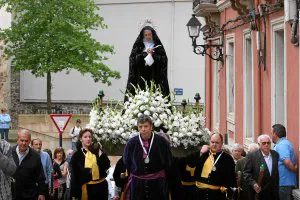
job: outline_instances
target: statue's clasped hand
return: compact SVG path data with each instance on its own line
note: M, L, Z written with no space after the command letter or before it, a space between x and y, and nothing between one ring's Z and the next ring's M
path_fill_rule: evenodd
M148 50L147 48L147 53L150 54L151 54L155 51L151 48L149 48Z

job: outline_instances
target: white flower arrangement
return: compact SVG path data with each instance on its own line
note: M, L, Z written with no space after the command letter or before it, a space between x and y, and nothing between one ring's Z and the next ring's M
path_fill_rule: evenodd
M121 105L122 109L117 109L118 105L114 108L110 106L105 107L103 110L99 111L98 106L94 106L90 113L90 121L87 127L91 128L96 133L95 136L98 141L110 142L113 144L125 144L132 137L138 135L137 126L137 118L141 115L148 115L153 121L154 131L158 131L162 128L168 130L167 134L169 134L171 146L176 147L182 146L186 149L190 147L195 147L202 143L207 143L211 132L206 128L204 128L205 119L202 115L202 113L197 113L191 112L184 114L178 111L172 104L173 100L169 101L168 97L163 97L160 88L151 83L150 89L148 86L145 91L140 89L139 87L135 89L136 95L126 94L128 98L128 101Z

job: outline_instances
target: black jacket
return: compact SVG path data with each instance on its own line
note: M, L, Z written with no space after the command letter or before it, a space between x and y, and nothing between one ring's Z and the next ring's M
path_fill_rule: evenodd
M262 190L259 194L259 199L266 199L279 200L279 181L278 162L279 156L277 152L273 150L271 150L272 162L272 172L270 176L270 174L266 163L262 153L260 150L250 153L246 156L246 164L245 164L243 176L247 183L249 184L250 188L250 195L251 195L250 199L254 199L256 193L253 188L254 184L257 183L257 182L259 175L260 167L263 163L265 167L266 166L263 177L261 186Z
M36 200L39 195L44 195L48 193L48 188L46 183L45 182L45 177L41 161L40 155L36 152L30 148L29 149L28 155L24 158L20 165L19 164L19 159L17 154L16 149L17 146L13 147L12 155L13 153L13 158L17 166L17 170L13 176L15 180L14 190L16 191L16 195L15 198L19 200L25 199L28 200Z

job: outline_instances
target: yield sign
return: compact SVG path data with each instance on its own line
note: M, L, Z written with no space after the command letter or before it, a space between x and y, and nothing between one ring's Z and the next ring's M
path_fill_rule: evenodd
M50 114L50 118L51 118L58 131L61 136L66 127L72 116L72 114Z

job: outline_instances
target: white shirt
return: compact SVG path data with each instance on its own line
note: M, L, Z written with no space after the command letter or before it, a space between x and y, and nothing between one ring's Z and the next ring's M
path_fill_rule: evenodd
M81 129L81 127L73 126L75 127L71 128L69 135L72 137L72 142L77 142L79 133L80 133Z
M19 146L16 147L16 152L18 156L19 160L19 165L21 165L21 163L26 156L27 156L29 152L29 148L26 148L28 149L24 152L26 153L21 153L19 149Z
M262 152L263 155L266 163L269 171L270 172L270 176L272 172L272 157L271 152L267 155L266 155Z

